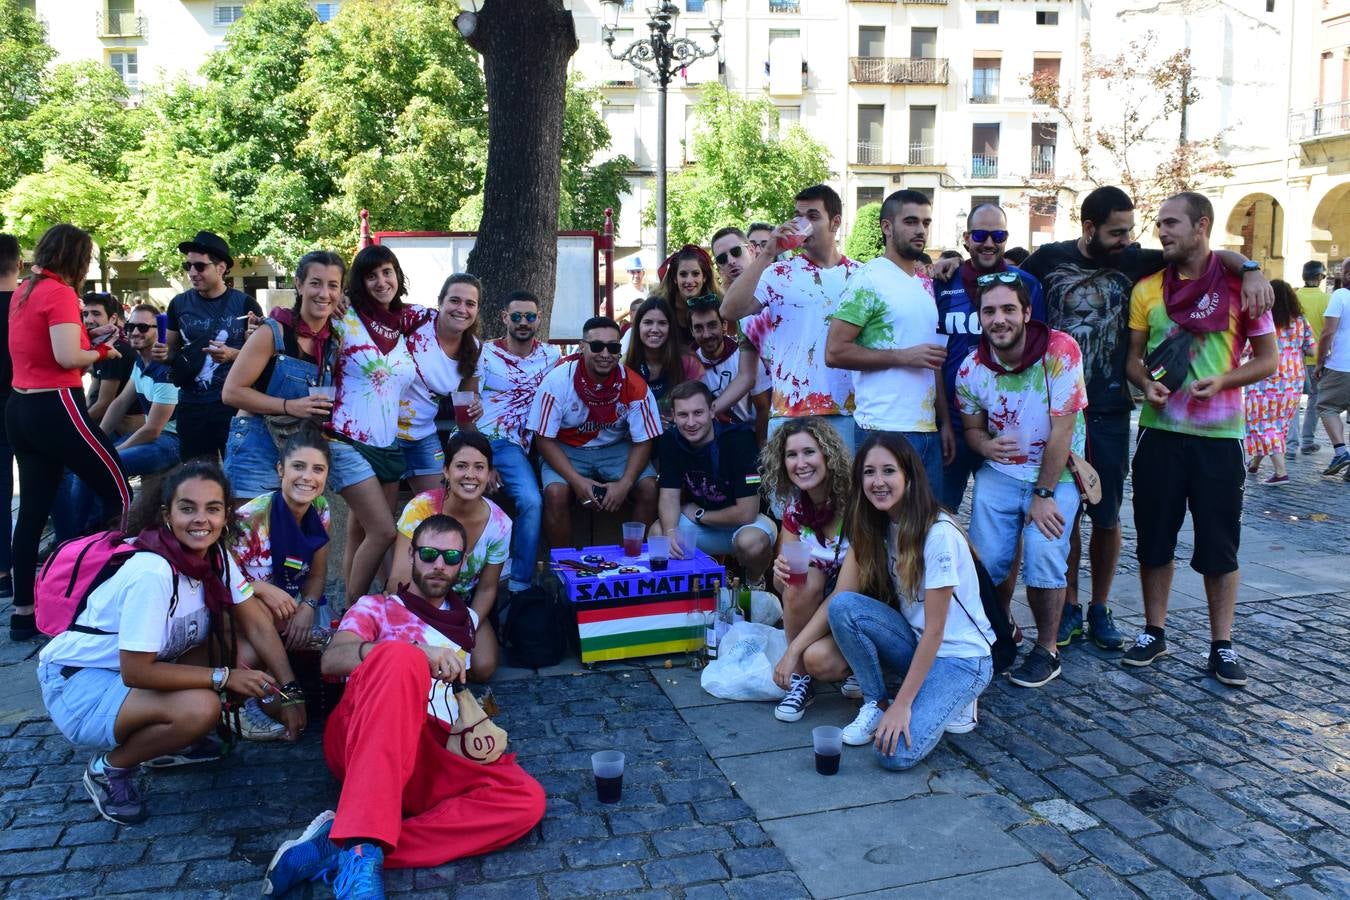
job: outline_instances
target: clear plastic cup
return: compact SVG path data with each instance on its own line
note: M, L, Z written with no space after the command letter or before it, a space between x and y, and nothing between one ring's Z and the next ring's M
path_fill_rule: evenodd
M647 539L649 567L654 571L665 570L669 565L670 542L669 536L663 535L653 535Z
M839 727L831 726L816 726L812 731L816 770L819 774L830 776L838 773L842 750L842 732Z
M335 385L321 385L317 386L308 386L308 397L321 397L331 402L335 402L336 390Z
M782 544L782 552L788 564L789 572L787 581L789 585L800 586L805 584L811 557L811 551L809 545L800 541L793 541Z
M635 559L642 554L642 541L646 526L639 522L627 522L622 525L623 545L623 554L626 558Z
M682 524L679 528L677 536L683 559L691 559L696 555L699 530L697 525L691 524Z
M783 250L790 250L798 248L813 232L813 226L810 220L803 216L796 216L791 221L795 228L795 233L782 235L778 241Z
M598 800L602 803L618 803L622 797L622 785L625 757L624 752L611 750L594 753L591 758Z
M476 397L474 392L455 391L451 393L451 398L456 424L460 426L470 425L473 421L468 412Z

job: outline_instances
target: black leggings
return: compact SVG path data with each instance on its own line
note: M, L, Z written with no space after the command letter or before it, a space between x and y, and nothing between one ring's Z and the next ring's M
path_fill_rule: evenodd
M121 461L110 439L89 419L81 391L69 388L35 393L14 392L6 403L6 429L19 469L20 509L13 537L14 607L31 607L40 539L67 467L98 495L105 510L118 510L117 519L124 519L130 507L131 493Z

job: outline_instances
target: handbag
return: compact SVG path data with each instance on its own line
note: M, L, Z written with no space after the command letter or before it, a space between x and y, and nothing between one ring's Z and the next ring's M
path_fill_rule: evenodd
M1180 389L1189 371L1191 356L1191 347L1195 336L1193 332L1183 328L1164 340L1145 357L1144 364L1149 376L1173 393Z
M1090 504L1096 504L1101 501L1102 495L1100 476L1092 465L1081 455L1070 448L1068 454L1066 465L1082 497ZM1051 390L1047 368L1042 359L1042 367L1047 389L1047 410L1050 414L1051 402L1050 398Z
M458 717L450 727L446 747L451 752L474 762L489 764L498 760L507 749L508 733L493 722L470 691L465 689L454 695L458 705Z

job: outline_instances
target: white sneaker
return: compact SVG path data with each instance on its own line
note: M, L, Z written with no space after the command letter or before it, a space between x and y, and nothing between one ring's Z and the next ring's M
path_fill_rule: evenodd
M775 718L784 722L794 722L799 720L803 717L805 708L813 702L815 693L811 675L793 674L791 678L791 686L786 696L775 708Z
M875 701L869 701L863 704L854 720L848 725L842 729L842 739L844 743L854 746L864 745L872 742L877 728L883 716L884 712Z
M972 700L968 706L956 712L943 728L947 733L962 734L973 731L977 724L977 700Z
M850 674L841 685L839 689L841 695L846 698L851 699L861 699L863 695L858 678L854 675Z
M276 741L285 735L285 726L269 717L261 707L257 698L250 698L241 709L239 718L241 738L261 742Z

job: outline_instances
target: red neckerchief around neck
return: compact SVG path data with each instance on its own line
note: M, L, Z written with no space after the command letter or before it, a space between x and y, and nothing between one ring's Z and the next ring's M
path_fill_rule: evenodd
M1228 274L1221 265L1217 254L1211 253L1205 270L1197 279L1182 280L1175 264L1169 264L1163 273L1163 292L1165 308L1169 318L1186 330L1199 334L1224 331L1229 325L1232 295Z
M581 354L574 354L563 362L575 359L573 385L579 397L589 410L588 419L601 426L607 426L617 421L618 417L617 405L624 379L624 369L622 364L617 364L612 372L601 381L594 380L587 370L585 361Z

